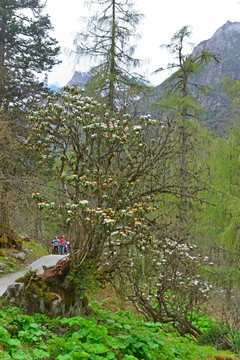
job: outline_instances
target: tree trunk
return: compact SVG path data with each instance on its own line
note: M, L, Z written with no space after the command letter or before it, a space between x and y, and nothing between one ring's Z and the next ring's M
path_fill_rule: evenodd
M9 247L14 248L17 250L21 250L22 248L22 240L20 236L10 228L10 217L8 203L8 193L7 188L3 188L1 189L0 190L0 247Z
M115 107L114 102L115 80L116 72L115 65L115 61L116 53L115 55L116 27L116 23L115 4L115 0L112 0L112 26L111 41L110 58L111 56L110 63L110 75L109 86L108 103L109 107L113 112Z

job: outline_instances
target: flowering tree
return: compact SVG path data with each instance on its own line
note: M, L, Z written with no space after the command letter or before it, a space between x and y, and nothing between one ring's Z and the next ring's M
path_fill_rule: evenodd
M150 245L144 241L142 248L137 251L131 252L130 256L125 256L122 265L123 271L116 272L114 279L114 285L117 291L122 295L124 299L132 301L137 310L143 314L149 322L152 318L154 322L171 323L178 330L181 335L188 333L197 336L201 334L200 330L192 324L192 316L194 311L207 300L212 286L206 282L200 274L200 264L208 263L208 257L203 257L197 253L197 246L187 243L187 234L175 226L175 229L168 230L168 237L166 237L166 230L162 231L157 231Z
M142 311L156 321L161 321L168 317L178 325L178 320L173 309L167 305L166 296L177 297L177 283L182 295L178 298L185 299L185 310L178 306L176 311L180 312L179 318L186 319L187 311L192 309L201 297L191 296L198 293L199 287L193 271L195 264L186 251L181 239L171 243L166 240L166 232L158 220L158 207L164 193L180 196L181 184L171 168L171 163L176 155L174 146L175 126L174 117L170 123L166 120L164 126L160 120L153 120L150 115L140 117L137 121L133 121L128 113L120 118L118 114L110 115L104 106L90 98L84 98L75 87L66 87L62 92L58 92L43 106L29 114L28 121L31 129L25 145L38 155L40 168L47 169L52 176L51 185L58 190L57 199L47 199L40 193L34 193L33 198L37 200L39 209L46 212L45 217L56 216L69 227L68 239L70 243L70 257L73 268L80 274L82 269L94 269L103 275L117 273L119 278L115 278L117 287L118 279L123 280L133 292L126 296ZM155 295L159 310L155 309L149 298L143 296L146 276L148 276L148 295ZM191 275L182 283L187 271L186 265L191 269ZM153 286L150 275L154 278L154 290L149 290Z
M58 203L55 199L47 200L40 192L32 195L37 200L39 209L46 210L46 216L55 215L69 226L69 240L71 240L71 256L80 264L89 256L94 259L95 265L103 262L103 257L110 258L117 249L134 243L139 245L142 239L151 239L151 221L153 221L153 213L157 208L155 202L158 194L166 192L178 193L178 189L173 175L169 176L167 182L164 170L174 153L172 143L174 136L174 125L162 124L160 120L154 120L149 116L141 116L137 122L133 122L130 115L125 115L120 119L117 114L113 117L108 114L105 107L90 98L83 98L75 87L56 93L44 106L29 114L28 120L30 127L30 133L25 145L38 154L40 167L47 166L53 175L52 183L59 187Z

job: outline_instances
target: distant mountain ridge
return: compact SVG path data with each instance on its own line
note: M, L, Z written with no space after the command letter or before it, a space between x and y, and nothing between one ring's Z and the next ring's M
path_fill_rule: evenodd
M207 95L201 95L196 93L195 95L201 102L202 106L207 108L206 114L203 120L208 128L215 131L222 136L227 126L236 114L234 109L232 109L231 102L227 95L224 92L222 87L225 75L226 76L233 80L240 80L240 22L234 22L228 21L216 31L211 38L200 43L194 48L192 54L193 56L200 52L204 48L213 53L219 58L219 64L212 60L211 60L209 64L203 67L192 79L195 83L208 86L211 89ZM77 85L84 86L91 76L90 72L82 72L76 71L73 75L72 79L68 82L68 85L76 84ZM154 93L149 102L156 102L158 97L162 94L164 89L168 83L168 78L162 83L155 87Z
M210 85L217 82L221 80L222 75L227 76L234 80L240 80L240 22L233 22L228 21L228 22L218 29L209 40L202 41L200 44L195 47L192 54L194 55L198 52L205 48L219 56L220 61L219 65L215 67L209 66L205 73L204 77L204 81L206 85Z
M227 21L224 25L217 30L209 40L204 41L197 45L193 51L193 55L205 48L217 55L220 63L216 64L212 61L195 76L195 80L202 84L209 86L212 90L205 96L199 96L203 106L206 106L207 110L205 119L207 127L212 130L217 131L220 135L224 134L226 127L236 116L236 109L233 109L230 99L223 90L223 81L226 76L233 80L240 80L240 22L233 22Z
M192 54L194 56L202 50L205 49L215 54L219 60L219 64L212 60L190 79L195 83L207 86L211 89L208 94L202 95L195 93L194 94L206 109L206 114L204 118L205 123L208 128L217 132L218 134L223 135L226 127L236 115L236 111L232 108L230 98L223 92L223 83L225 76L226 76L233 80L240 80L240 22L233 22L227 21L224 25L217 30L210 39L201 42L194 48ZM161 94L168 83L168 78L164 82L156 87L152 101L156 100L157 96Z
M72 77L68 83L68 85L78 85L83 86L87 83L91 76L91 74L92 73L88 72L75 71Z

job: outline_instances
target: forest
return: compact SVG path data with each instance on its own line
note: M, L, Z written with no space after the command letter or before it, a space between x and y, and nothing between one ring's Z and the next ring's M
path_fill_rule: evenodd
M170 42L166 47L173 56L174 62L168 66L174 71L165 83L164 91L153 97L155 90L146 79L134 72L140 61L134 57L136 32L142 17L128 0L108 0L90 1L96 7L96 13L89 17L85 33L77 33L74 41L76 58L87 56L95 60L87 85L66 86L54 92L48 88L47 75L59 61L60 48L56 39L50 36L52 28L50 17L44 13L45 5L39 0L0 0L0 278L6 275L10 269L19 270L16 264L9 267L8 251L18 252L31 247L36 257L51 253L51 240L57 235L64 235L69 243L69 256L39 277L35 271L29 271L20 279L23 295L0 298L0 359L48 359L52 360L91 359L156 360L238 359L240 355L240 232L239 171L240 131L238 117L240 82L226 77L222 79L223 91L230 100L236 116L231 119L221 135L208 129L204 122L204 113L210 110L201 106L199 94L204 97L209 88L197 82L195 75L211 62L219 63L217 55L205 48L197 53L185 54L185 44L191 37L191 30L186 26L174 33Z

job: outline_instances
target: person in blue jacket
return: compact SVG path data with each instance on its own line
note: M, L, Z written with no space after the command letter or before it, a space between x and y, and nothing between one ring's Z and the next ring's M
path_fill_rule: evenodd
M55 236L55 237L52 241L52 254L58 254L59 250L59 240L57 236Z

